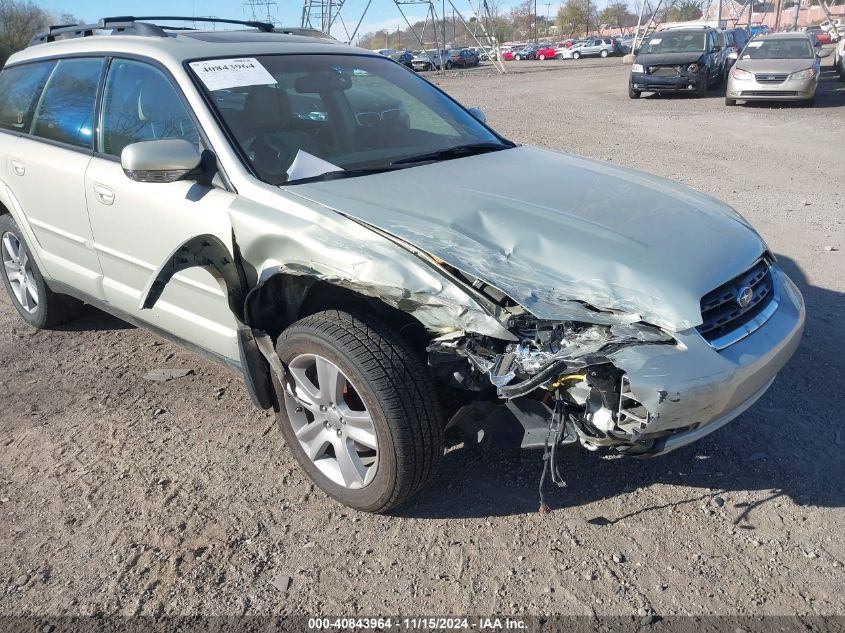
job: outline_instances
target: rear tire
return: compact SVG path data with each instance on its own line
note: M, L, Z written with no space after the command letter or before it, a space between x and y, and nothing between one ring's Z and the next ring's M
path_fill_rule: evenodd
M74 298L56 293L50 290L31 255L29 247L14 219L8 214L0 215L0 255L3 283L13 305L23 320L36 329L45 329L58 326L76 317L83 307L83 303Z
M309 379L314 387L302 392L306 397L295 398L289 386L276 386L280 404L278 418L284 438L300 465L317 486L344 505L366 512L386 512L402 504L433 478L443 453L443 415L431 377L423 361L391 327L370 317L361 318L341 311L325 311L306 317L287 328L278 339L277 352L289 370L290 378L298 385L305 375L304 363L319 358L335 368L335 383L327 378L325 387L319 384L321 373ZM367 441L376 440L377 447L369 451L352 435L368 417ZM336 450L350 453L356 470L350 471L361 479L347 479L349 459L337 457ZM313 460L305 451L314 446L319 451ZM314 394L328 394L325 408L317 406L325 399ZM328 372L324 363L313 370ZM345 473L340 462L348 464Z
M539 60L544 61L546 58L544 54L540 54L539 56Z
M608 55L608 51L606 50L601 50L600 55L601 58L606 58Z
M515 55L514 58L517 61L521 61L522 58L521 55Z

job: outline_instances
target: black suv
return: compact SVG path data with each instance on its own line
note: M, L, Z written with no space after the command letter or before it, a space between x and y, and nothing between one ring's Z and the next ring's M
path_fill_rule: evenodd
M629 98L639 98L642 92L685 92L704 97L711 85L718 84L722 79L722 34L715 29L706 27L694 28L662 30L651 35L636 52L637 56L632 67L629 83Z

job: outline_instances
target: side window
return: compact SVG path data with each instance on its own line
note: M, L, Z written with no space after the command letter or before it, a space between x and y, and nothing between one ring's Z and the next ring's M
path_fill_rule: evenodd
M89 149L93 147L93 126L94 104L104 62L104 59L65 59L58 62L48 80L37 106L32 127L32 134L42 138L66 143Z
M9 68L0 73L0 128L23 132L27 132L30 128L33 112L37 101L55 63L51 61L24 65Z
M114 59L108 73L103 99L100 148L103 153L118 157L126 146L136 142L172 138L183 139L198 145L199 135L191 117L173 85L161 71L146 63L129 60Z

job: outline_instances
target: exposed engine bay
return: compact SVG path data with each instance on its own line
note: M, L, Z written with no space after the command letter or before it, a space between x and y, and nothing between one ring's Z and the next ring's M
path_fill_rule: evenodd
M496 289L471 278L470 283L510 314L507 321L508 329L518 338L518 342L508 342L472 333L460 332L442 336L432 341L428 348L430 364L440 379L454 387L477 392L494 391L497 399L505 403L526 431L522 444L523 448L540 447L577 441L586 448L613 447L620 451L642 452L649 447L641 437L652 416L632 393L625 372L614 366L609 357L613 352L631 345L672 345L677 341L658 328L639 322L604 325L567 321L541 321L511 302Z

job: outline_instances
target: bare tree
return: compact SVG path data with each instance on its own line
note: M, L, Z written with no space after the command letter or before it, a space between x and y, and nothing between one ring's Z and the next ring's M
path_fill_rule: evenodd
M31 39L36 33L44 31L52 21L51 15L29 0L0 0L0 63L4 63L11 54L26 47Z

